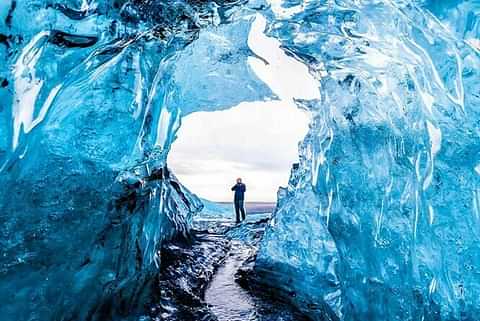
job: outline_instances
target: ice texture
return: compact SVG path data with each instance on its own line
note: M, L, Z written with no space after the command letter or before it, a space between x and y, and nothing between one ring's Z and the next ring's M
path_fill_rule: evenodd
M0 145L0 313L2 320L104 320L136 317L161 293L156 282L161 244L177 237L188 237L192 216L203 208L200 200L179 183L167 165L167 156L183 116L196 111L225 109L242 102L276 98L271 89L257 78L247 59L255 56L247 42L252 21L258 12L267 19L266 34L278 40L284 51L308 67L322 94L318 100L297 100L298 106L312 113L310 129L300 148L300 164L294 168L289 186L279 192L279 204L257 255L256 268L266 284L280 289L315 320L477 320L480 313L480 188L479 132L480 8L479 1L377 0L174 1L110 0L0 0Z
M217 219L215 220L224 219L233 219L234 215L234 209L233 204L229 203L220 203L201 198L201 200L203 207L200 213L194 218L200 220L207 219Z
M214 110L231 107L243 101L273 98L271 90L257 78L246 63L251 53L246 42L253 16L253 10L237 1L208 2L182 1L75 1L4 0L0 4L0 144L0 248L0 314L2 320L107 320L142 315L149 302L158 300L159 291L156 277L161 263L158 251L164 242L179 237L188 238L193 215L202 209L201 201L177 180L166 164L166 158L183 115L202 109ZM242 86L229 91L218 88L229 81L225 74Z
M322 97L315 101L297 100L299 106L311 112L312 120L309 131L300 148L301 161L287 188L282 190L278 208L264 237L256 263L256 270L265 282L279 288L316 320L357 320L477 320L480 312L480 223L479 200L480 151L479 128L480 84L479 1L283 1L274 1L268 14L268 35L279 40L285 50L306 63L317 78Z

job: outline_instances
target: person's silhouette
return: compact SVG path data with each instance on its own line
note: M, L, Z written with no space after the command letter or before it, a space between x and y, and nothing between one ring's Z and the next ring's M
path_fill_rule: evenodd
M236 215L236 222L239 223L240 221L245 219L246 217L244 206L244 197L246 189L246 185L242 183L242 179L241 178L237 178L236 182L238 182L230 189L235 192L234 195L234 203Z

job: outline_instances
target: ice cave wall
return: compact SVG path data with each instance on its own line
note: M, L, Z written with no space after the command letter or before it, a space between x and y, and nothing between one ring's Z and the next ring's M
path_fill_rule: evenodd
M302 309L317 319L348 320L476 320L480 311L480 253L479 170L480 150L479 130L480 4L475 1L297 1L274 1L267 15L269 21L268 34L280 40L285 50L306 63L318 80L323 96L317 101L298 101L299 106L311 111L313 119L309 132L300 147L301 161L281 199L273 220L265 235L256 262L256 271L261 281L278 287Z
M478 182L479 26L478 1L275 1L264 3L260 1L73 1L7 0L0 3L0 57L8 63L0 65L0 219L1 229L0 312L5 320L31 319L40 320L95 319L130 314L153 298L158 249L163 240L187 234L190 218L201 206L197 198L182 186L166 166L167 154L183 115L200 110L224 109L243 101L275 98L271 91L255 77L246 60L254 55L247 46L247 34L255 12L261 12L269 21L267 33L281 42L284 50L307 65L321 87L322 99L297 103L314 117L308 134L300 148L301 161L285 191L257 258L256 268L268 284L294 295L293 302L319 320L325 313L333 320L474 320L479 311Z
M160 262L158 251L164 241L177 237L188 237L192 215L202 207L200 200L181 185L167 167L166 158L182 116L197 110L215 110L235 105L243 101L264 99L274 94L255 77L245 62L251 54L247 45L247 37L254 11L243 2L229 1L214 2L152 1L22 1L11 0L0 3L0 58L7 63L0 64L0 222L1 226L0 293L2 320L103 320L128 316L134 318L159 297L155 280ZM229 91L223 87L231 81L238 85Z

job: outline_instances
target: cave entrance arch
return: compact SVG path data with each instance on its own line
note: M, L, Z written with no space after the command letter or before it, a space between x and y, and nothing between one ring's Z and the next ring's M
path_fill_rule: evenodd
M184 117L176 138L168 157L168 164L187 187L202 198L219 202L232 202L232 194L230 188L234 183L236 177L242 177L248 188L246 202L276 202L277 187L287 185L291 164L298 161L298 144L304 137L308 130L309 112L300 110L296 105L294 99L312 99L319 98L318 82L312 77L305 65L285 53L277 39L269 37L264 33L266 22L263 16L257 14L248 36L248 46L256 56L249 57L248 62L249 66L254 72L273 92L279 100L244 102L224 110L195 112Z

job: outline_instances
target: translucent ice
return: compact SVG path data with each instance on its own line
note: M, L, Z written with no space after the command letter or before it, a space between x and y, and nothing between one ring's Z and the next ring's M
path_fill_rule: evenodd
M192 215L202 208L200 200L181 185L166 165L166 157L183 115L198 110L227 108L243 101L264 99L272 96L270 89L254 76L246 63L251 54L246 43L253 13L246 7L232 19L242 4L237 2L127 1L65 1L7 0L0 3L0 76L0 221L1 225L0 294L2 320L105 320L125 316L134 317L159 296L155 276L161 263L158 254L162 243L176 237L188 237ZM240 85L229 92L218 87L227 82L226 73Z
M187 237L192 217L202 206L199 199L182 186L168 168L165 160L183 115L201 110L226 109L241 102L276 98L270 89L257 78L247 63L250 56L268 65L268 57L258 57L249 47L248 34L257 11L266 18L266 32L287 54L305 65L320 89L320 98L296 101L313 116L310 130L300 148L301 159L287 188L280 191L279 205L257 256L256 269L268 285L278 287L314 319L357 320L476 320L480 311L479 112L480 52L479 1L378 0L240 1L180 1L8 0L0 2L0 140L0 247L0 313L5 320L102 320L137 314L158 295L155 282L161 244L175 237Z
M331 320L477 320L480 307L479 186L479 115L480 62L478 1L328 1L324 3L313 1L274 1L269 14L268 34L280 40L285 49L306 63L318 80L322 95L320 100L298 101L299 106L311 111L313 118L310 130L300 148L301 162L287 189L282 190L278 209L265 235L255 268L266 282L281 288L303 309L320 321L326 313Z

